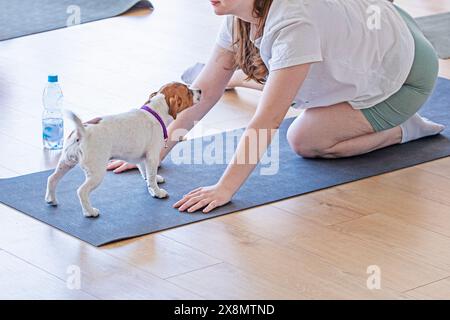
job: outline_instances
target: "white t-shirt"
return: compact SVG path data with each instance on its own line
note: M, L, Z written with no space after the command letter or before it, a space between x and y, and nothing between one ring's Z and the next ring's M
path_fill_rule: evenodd
M301 64L312 63L309 73L295 99L297 106L303 108L326 106L348 101L355 109L369 108L385 100L400 89L406 80L411 69L414 58L414 39L406 24L391 2L385 0L273 0L262 36L254 41L269 72L275 70ZM232 33L233 17L228 15L217 38L217 45L232 51Z

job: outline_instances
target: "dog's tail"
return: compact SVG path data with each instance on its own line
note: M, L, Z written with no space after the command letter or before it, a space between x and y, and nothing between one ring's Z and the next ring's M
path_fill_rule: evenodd
M80 138L85 135L85 128L81 120L76 114L69 110L65 110L65 112L69 119L73 121L76 127L76 130L79 138Z

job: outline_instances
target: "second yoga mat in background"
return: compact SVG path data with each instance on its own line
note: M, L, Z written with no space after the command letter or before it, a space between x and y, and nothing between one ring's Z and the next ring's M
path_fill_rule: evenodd
M431 42L438 54L441 59L450 59L450 12L428 16L416 18L416 20L420 28L428 40Z
M45 31L57 29L80 23L84 23L116 16L125 12L136 6L143 6L152 8L152 4L146 0L12 0L0 0L0 41Z

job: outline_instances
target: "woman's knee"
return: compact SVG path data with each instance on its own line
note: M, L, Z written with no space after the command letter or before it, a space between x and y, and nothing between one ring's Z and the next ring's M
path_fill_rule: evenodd
M305 129L300 129L295 127L291 125L287 132L287 139L290 146L292 150L298 155L305 158L314 158L320 156L320 153L314 145L314 143L311 138L309 133L307 133Z

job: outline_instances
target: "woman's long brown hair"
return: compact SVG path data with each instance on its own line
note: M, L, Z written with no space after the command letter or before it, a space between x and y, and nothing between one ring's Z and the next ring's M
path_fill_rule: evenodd
M250 34L251 24L236 17L234 22L233 43L236 49L235 54L235 67L241 69L247 76L247 80L254 80L259 83L263 84L268 73L267 68L261 58L259 50L252 42L250 39ZM263 31L270 7L273 0L254 0L253 16L259 20L256 32L256 38L262 36Z

